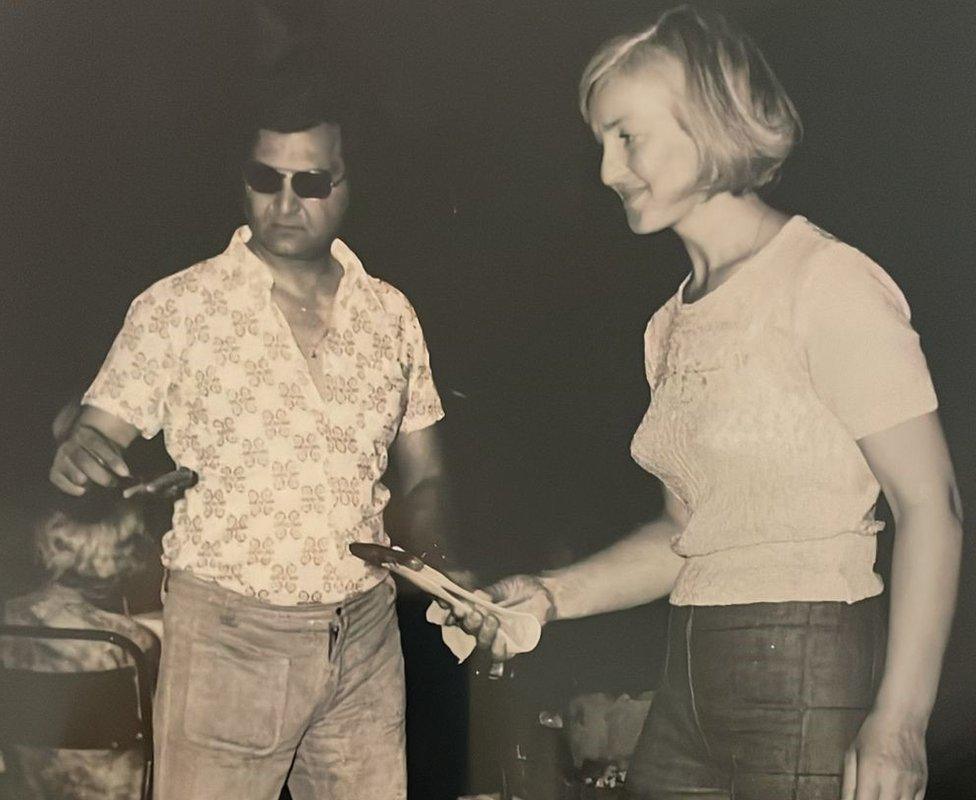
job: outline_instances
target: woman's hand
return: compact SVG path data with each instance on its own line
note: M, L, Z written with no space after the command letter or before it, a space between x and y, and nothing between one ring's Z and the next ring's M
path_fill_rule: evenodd
M923 800L927 781L927 766L924 726L910 723L902 718L888 715L875 710L867 716L854 742L846 753L841 800Z
M532 614L543 625L554 618L555 610L551 595L537 575L513 575L475 592L514 611ZM446 623L456 625L477 638L479 648L490 651L493 662L503 662L511 657L498 635L499 621L495 615L472 608L460 618L451 613Z

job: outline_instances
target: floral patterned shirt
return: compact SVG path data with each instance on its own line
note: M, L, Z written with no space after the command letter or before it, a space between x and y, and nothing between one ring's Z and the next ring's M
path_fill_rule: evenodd
M331 253L345 270L334 301L332 323L314 359L305 359L272 296L273 276L270 268L246 246L251 233L246 226L238 229L224 253L160 280L135 300L99 373L83 400L136 426L147 439L162 429L173 460L198 472L201 480L176 505L172 530L163 538L163 564L277 605L337 602L373 587L386 573L350 555L347 545L355 541L388 543L381 517L390 495L380 480L387 467L388 449L397 434L427 427L443 416L419 322L409 301L391 285L368 275L354 253L338 238Z

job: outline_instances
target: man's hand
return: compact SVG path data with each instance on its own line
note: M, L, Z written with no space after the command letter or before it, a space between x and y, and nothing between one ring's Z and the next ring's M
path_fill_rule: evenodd
M70 495L81 496L94 485L105 487L115 487L120 478L130 478L130 472L123 458L123 447L98 429L85 423L83 417L73 427L56 452L49 476L54 485Z
M845 761L841 800L923 800L927 781L927 767L924 726L910 724L899 718L887 716L874 710L865 720L854 742L845 755Z
M543 626L556 616L551 596L538 577L531 575L515 575L503 579L485 588L477 593L486 595L489 600L515 611L533 614ZM479 648L490 650L493 662L502 662L512 657L497 636L499 625L499 619L492 614L485 614L473 607L460 619L451 614L445 624L454 624L477 638Z

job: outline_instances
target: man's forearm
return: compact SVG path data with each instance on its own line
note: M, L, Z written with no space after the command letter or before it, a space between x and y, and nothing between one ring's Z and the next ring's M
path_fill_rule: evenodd
M944 651L948 639L956 598L962 535L960 514L948 503L943 506L908 509L897 519L892 569L889 628L886 666L874 710L925 728L935 700Z
M393 543L422 558L433 567L441 570L457 568L460 560L453 505L449 483L443 475L423 479L406 494L392 501L389 507L387 517L388 532Z
M91 405L82 405L79 412L73 422L74 426L83 425L94 429L118 445L122 449L127 448L139 433L138 429L130 423L110 413Z
M576 618L633 607L665 597L671 592L684 560L673 552L670 545L672 539L679 531L677 523L666 514L659 518L638 528L614 544L583 560L567 567L544 573L541 579L553 597L557 619Z

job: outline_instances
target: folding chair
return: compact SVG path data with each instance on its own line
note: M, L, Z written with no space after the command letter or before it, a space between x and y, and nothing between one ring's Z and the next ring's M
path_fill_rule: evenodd
M37 639L59 639L107 642L120 648L132 658L134 665L110 670L86 672L42 672L0 667L0 752L13 744L63 749L118 750L140 749L143 757L141 798L147 800L151 797L153 754L152 727L152 681L146 657L142 650L127 637L111 631L0 624L0 638L10 636Z

